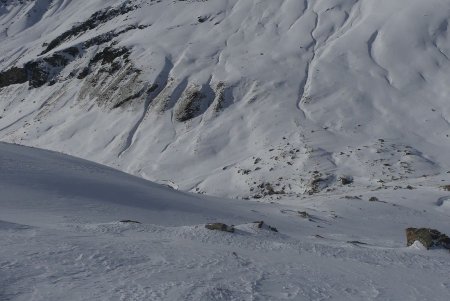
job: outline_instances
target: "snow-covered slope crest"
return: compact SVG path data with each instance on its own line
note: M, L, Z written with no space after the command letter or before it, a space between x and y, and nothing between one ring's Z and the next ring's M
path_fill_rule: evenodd
M48 216L62 220L68 212L77 212L77 216L91 221L93 216L100 222L127 219L145 221L150 221L155 224L172 226L193 224L221 218L233 220L235 215L225 208L229 207L226 201L222 203L197 197L197 195L180 192L95 163L71 157L58 153L21 146L0 143L0 162L1 172L0 176L1 206L3 213L3 218L7 218L8 213L17 211L26 216L29 210L33 210L37 221L42 220L42 216ZM32 219L25 222L34 224Z
M394 0L285 0L263 1L257 0L157 1L131 0L127 1L5 0L0 2L0 136L1 140L52 149L97 161L149 179L161 181L182 189L224 196L255 197L316 193L328 189L341 189L341 176L352 177L356 184L375 185L439 174L449 170L450 109L448 103L450 72L450 49L448 24L450 5L448 1Z
M61 154L22 146L0 143L0 301L94 300L320 300L426 300L447 301L450 291L448 250L437 249L427 250L417 242L412 247L406 247L405 227L432 227L449 234L449 194L429 187L423 187L411 192L407 190L375 192L353 191L354 196L314 196L301 200L295 198L279 203L265 204L251 201L218 199L179 192L97 164ZM235 225L234 233L212 231L205 228L207 222L224 222ZM271 231L268 226L259 227L262 218L267 225L277 226L278 232ZM372 196L378 197L377 201L367 201Z

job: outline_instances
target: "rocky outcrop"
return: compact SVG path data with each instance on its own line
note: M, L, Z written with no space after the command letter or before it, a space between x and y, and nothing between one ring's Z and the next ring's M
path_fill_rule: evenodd
M54 84L58 81L65 80L75 77L81 80L86 78L91 74L91 80L88 84L91 86L102 85L103 81L97 83L98 79L112 78L119 81L128 79L132 82L136 82L142 70L135 68L128 58L130 54L130 50L125 47L116 48L112 47L106 47L99 51L89 60L87 65L79 70L72 70L67 78L59 78L62 71L72 62L85 54L86 47L90 47L92 41L88 41L80 44L76 47L72 47L52 53L51 55L27 62L21 67L13 67L0 73L0 88L16 84L22 84L28 82L30 88L38 88L46 85L50 85ZM146 89L146 84L134 85L127 85L122 89L120 95L116 96L114 103L110 104L110 107L115 108L119 107L135 99L145 96ZM110 99L111 90L105 89L97 98L99 101L103 99ZM93 92L95 87L90 87ZM114 91L118 90L114 86Z
M450 238L446 235L442 233L437 230L428 228L406 228L407 243L407 247L413 245L415 241L419 241L422 245L428 249L436 247L439 248L444 248L450 250Z
M278 229L269 225L268 225L263 221L257 221L253 223L256 223L258 228L260 229L264 229L274 232L278 232Z
M333 175L323 176L319 173L314 173L313 177L312 178L309 182L307 186L306 193L310 195L312 195L320 192L326 188L330 186L330 185L335 179Z
M112 7L96 12L92 15L85 21L78 25L74 26L69 30L63 33L51 41L50 43L46 44L46 49L41 54L45 54L52 50L71 38L79 35L95 28L101 24L109 21L121 15L123 15L137 8L137 6L133 5L127 1L118 7Z
M99 62L103 65L107 64L111 64L116 58L122 57L126 60L130 54L129 50L125 47L118 48L106 47L100 52L96 53L96 54L90 62L90 64L94 64L98 62Z
M15 84L20 84L24 83L28 81L27 71L23 68L14 67L10 69L0 73L0 88L1 88Z
M175 114L176 120L180 122L184 122L189 120L197 116L197 114L200 110L201 101L206 95L202 94L198 87L193 86L188 88L187 88L181 97L181 99L175 109Z
M210 223L212 224L207 224L206 223L205 228L209 230L221 231L226 232L233 233L235 230L233 226L229 226L223 223Z
M446 191L450 191L450 185L445 185L441 186L442 189Z
M71 47L64 50L53 53L51 56L41 58L25 63L23 67L13 67L0 73L0 88L3 87L16 84L22 84L28 81L31 88L37 88L49 83L50 85L64 67L68 65L74 58L78 56L80 52L78 48L74 47Z
M353 177L351 176L340 176L338 180L342 185L349 185L353 183Z

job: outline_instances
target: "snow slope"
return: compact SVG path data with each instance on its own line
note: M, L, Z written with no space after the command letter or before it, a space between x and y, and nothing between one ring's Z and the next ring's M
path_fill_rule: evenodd
M450 72L449 16L450 2L442 0L284 0L132 1L2 0L0 6L0 140L60 151L105 164L139 176L184 190L221 196L260 198L274 191L281 195L292 196L329 189L340 190L339 176L352 176L359 187L378 187L380 182L395 186L399 180L420 181L425 176L444 175L449 170L450 114L448 103ZM321 178L321 184L313 188L316 179Z
M431 187L421 187L416 190L395 190L372 192L360 190L347 194L285 199L281 202L268 204L251 201L220 199L179 192L91 162L48 151L0 143L0 300L290 300L448 300L450 293L448 250L425 250L419 245L405 248L404 228L411 226L428 226L449 233L450 208L446 205L449 194ZM205 230L204 223L218 221L237 225L235 234ZM272 232L266 228L258 229L256 219L278 228L279 232ZM120 223L122 219L137 219L141 224ZM380 199L376 202L367 201L372 195ZM303 216L297 211L307 211L307 217Z
M450 185L449 29L450 1L441 0L212 0L202 1L144 0L0 0L0 140L58 151L97 162L91 162L54 152L0 142L0 300L411 300L450 300L448 251L423 249L420 244L405 248L406 227L431 227L450 235L450 195L445 185ZM203 226L211 221L237 225L235 234L210 231ZM262 220L279 230L259 229L254 222ZM140 224L119 222L136 219Z

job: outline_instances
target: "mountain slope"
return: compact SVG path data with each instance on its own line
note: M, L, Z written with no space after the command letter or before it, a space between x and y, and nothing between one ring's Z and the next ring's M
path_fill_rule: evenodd
M394 186L399 181L413 182L423 177L444 174L449 170L450 114L448 103L449 59L450 53L448 24L450 5L447 1L391 0L374 1L366 0L301 1L291 0L262 1L252 0L164 1L26 1L9 0L0 2L0 113L0 136L2 140L60 151L99 162L151 180L167 183L179 189L230 197L260 197L314 193L331 189L342 189L339 177L353 177L355 185L376 187L383 183Z

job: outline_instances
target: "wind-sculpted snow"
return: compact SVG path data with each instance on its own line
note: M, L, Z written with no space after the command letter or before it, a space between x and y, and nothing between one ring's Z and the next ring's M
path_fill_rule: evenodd
M448 103L450 72L450 50L448 24L450 5L447 1L395 0L301 0L117 1L46 1L1 1L0 6L0 136L2 140L60 151L106 164L148 179L171 184L181 189L223 196L260 198L344 189L338 180L342 176L352 176L356 185L379 187L445 173L449 170L450 114ZM64 64L53 63L63 53Z

